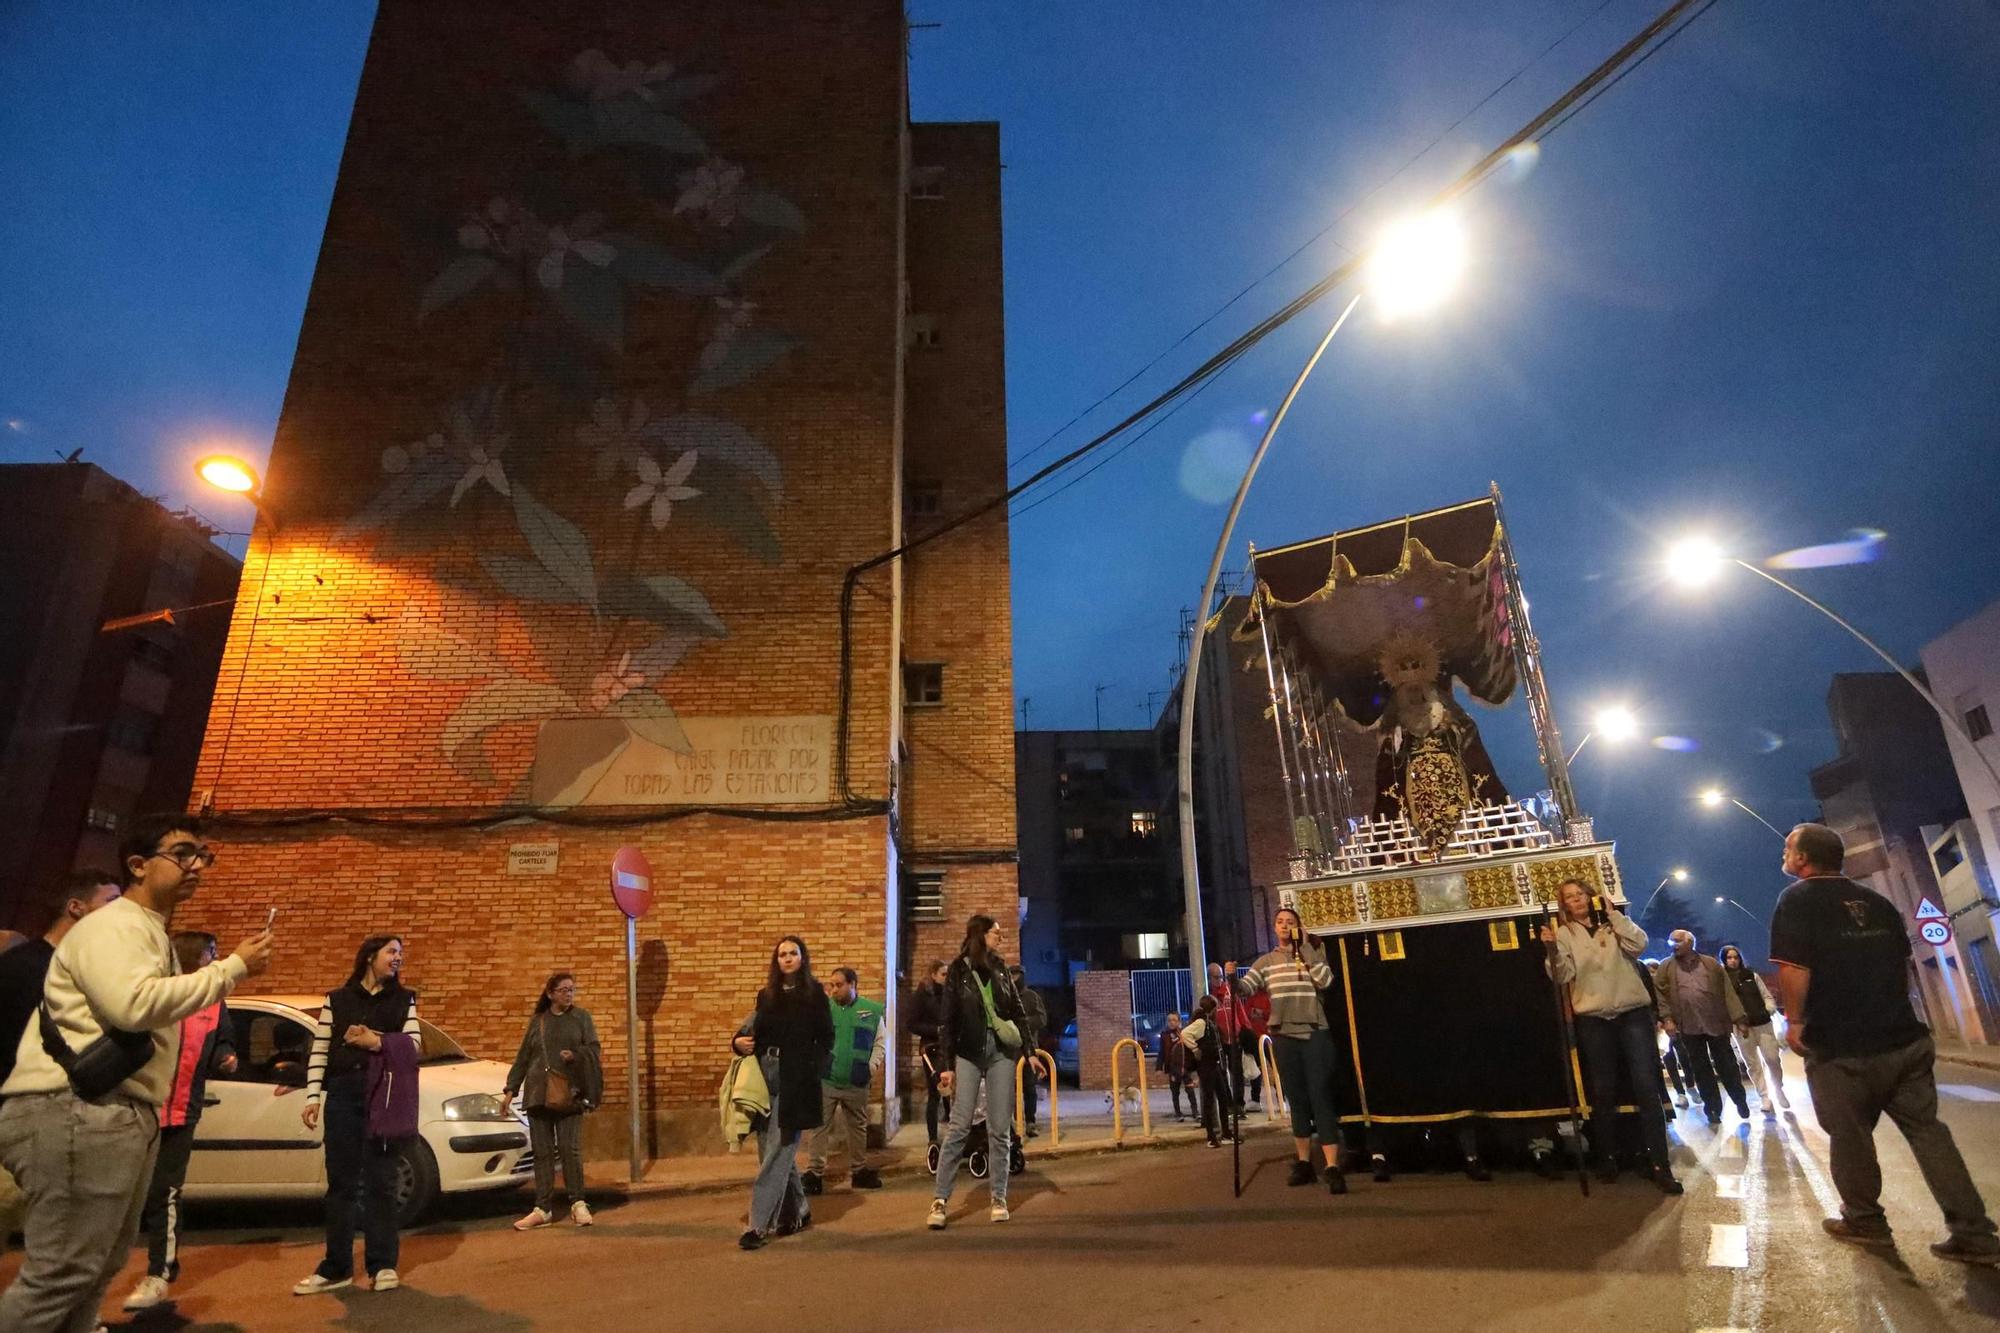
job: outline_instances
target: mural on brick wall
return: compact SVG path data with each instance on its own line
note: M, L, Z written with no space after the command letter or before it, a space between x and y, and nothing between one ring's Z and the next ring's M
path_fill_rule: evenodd
M335 542L370 542L382 558L428 556L434 577L454 593L490 603L512 632L475 645L416 602L407 607L396 634L402 667L416 677L466 683L470 691L436 739L452 766L474 783L513 783L517 798L572 804L635 741L686 754L690 740L662 686L688 651L728 634L725 616L669 559L669 537L775 564L780 545L762 507L783 499L783 469L769 447L713 405L712 395L770 373L801 339L761 325L745 281L771 250L807 227L797 207L710 145L690 111L721 77L585 50L551 86L517 92L523 133L543 135L542 145L524 145L518 181L498 182L455 229L455 249L412 301L412 317L447 362L467 365L464 384L408 440L380 451L381 487L338 528ZM541 723L532 772L496 772L485 741L497 727ZM449 316L482 302L478 361L448 342ZM643 362L627 346L642 320L649 333ZM548 168L557 144L578 169Z

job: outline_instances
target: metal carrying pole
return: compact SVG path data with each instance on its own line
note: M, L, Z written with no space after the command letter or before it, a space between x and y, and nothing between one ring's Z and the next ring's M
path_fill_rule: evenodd
M1298 808L1291 765L1287 757L1280 708L1274 651L1265 600L1259 588L1253 595L1253 609L1257 614L1265 661L1269 702L1287 803L1289 830L1292 834L1295 851L1299 850L1296 839ZM1254 577L1254 546L1252 552L1252 568Z
M1570 1115L1572 1132L1570 1136L1580 1189L1586 1198L1590 1193L1587 1167L1583 1156L1581 1115L1574 1071L1573 1045L1562 984L1555 979L1554 962L1559 947L1552 942L1544 946L1547 973L1551 984L1555 1018L1561 1050L1561 1078ZM1542 911L1543 925L1554 933L1554 904L1544 903Z

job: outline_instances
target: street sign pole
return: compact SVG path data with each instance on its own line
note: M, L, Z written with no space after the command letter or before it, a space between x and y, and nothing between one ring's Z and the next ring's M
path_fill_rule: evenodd
M629 1154L630 1180L636 1184L641 1178L640 1128L641 1122L639 1091L636 918L627 915L626 922L628 1077L631 1085L628 1104L630 1149Z

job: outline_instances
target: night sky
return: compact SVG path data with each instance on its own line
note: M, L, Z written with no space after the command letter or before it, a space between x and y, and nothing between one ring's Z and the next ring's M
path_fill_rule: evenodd
M1662 584L1657 553L1673 536L1699 528L1751 559L1879 527L1881 560L1797 575L1903 657L1999 594L2000 390L2000 9L1985 1L1721 0L1689 30L1553 137L1532 169L1490 182L1465 201L1475 258L1460 296L1435 316L1388 325L1361 309L1305 391L1250 498L1234 554L1476 496L1501 482L1561 721L1573 746L1599 703L1629 702L1653 736L1688 737L1699 750L1590 746L1575 772L1579 794L1640 894L1676 863L1693 870L1680 919L1762 955L1763 928L1710 900L1725 893L1764 915L1781 884L1777 840L1744 814L1699 810L1689 793L1720 782L1782 827L1814 813L1806 772L1834 753L1822 703L1830 674L1877 664L1829 623L1745 573L1693 598ZM1124 413L1332 266L1526 120L1649 19L1665 0L1489 0L1397 6L1318 0L1027 6L912 0L911 73L914 116L1003 123L1011 435L1022 475L1055 454L1035 446L1365 197L1346 219L1057 442L1067 448ZM364 3L73 6L0 4L0 329L0 458L43 461L75 448L136 485L243 529L244 507L196 490L187 465L217 441L262 456L279 409L373 10ZM1338 307L1330 300L1263 345L1150 437L1014 524L1016 687L1035 727L1089 727L1099 683L1106 725L1136 726L1169 678L1180 606L1191 605L1259 411L1272 406ZM1480 716L1505 778L1519 790L1541 786L1521 704ZM1520 77L1400 175L1397 169L1517 71Z

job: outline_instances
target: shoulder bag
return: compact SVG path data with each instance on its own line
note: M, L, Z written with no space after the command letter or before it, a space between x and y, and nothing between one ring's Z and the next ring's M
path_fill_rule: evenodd
M545 1078L545 1085L542 1109L557 1112L569 1112L577 1109L573 1082L567 1074L557 1072L551 1062L552 1053L549 1042L547 1016L546 1011L541 1018L542 1060Z

